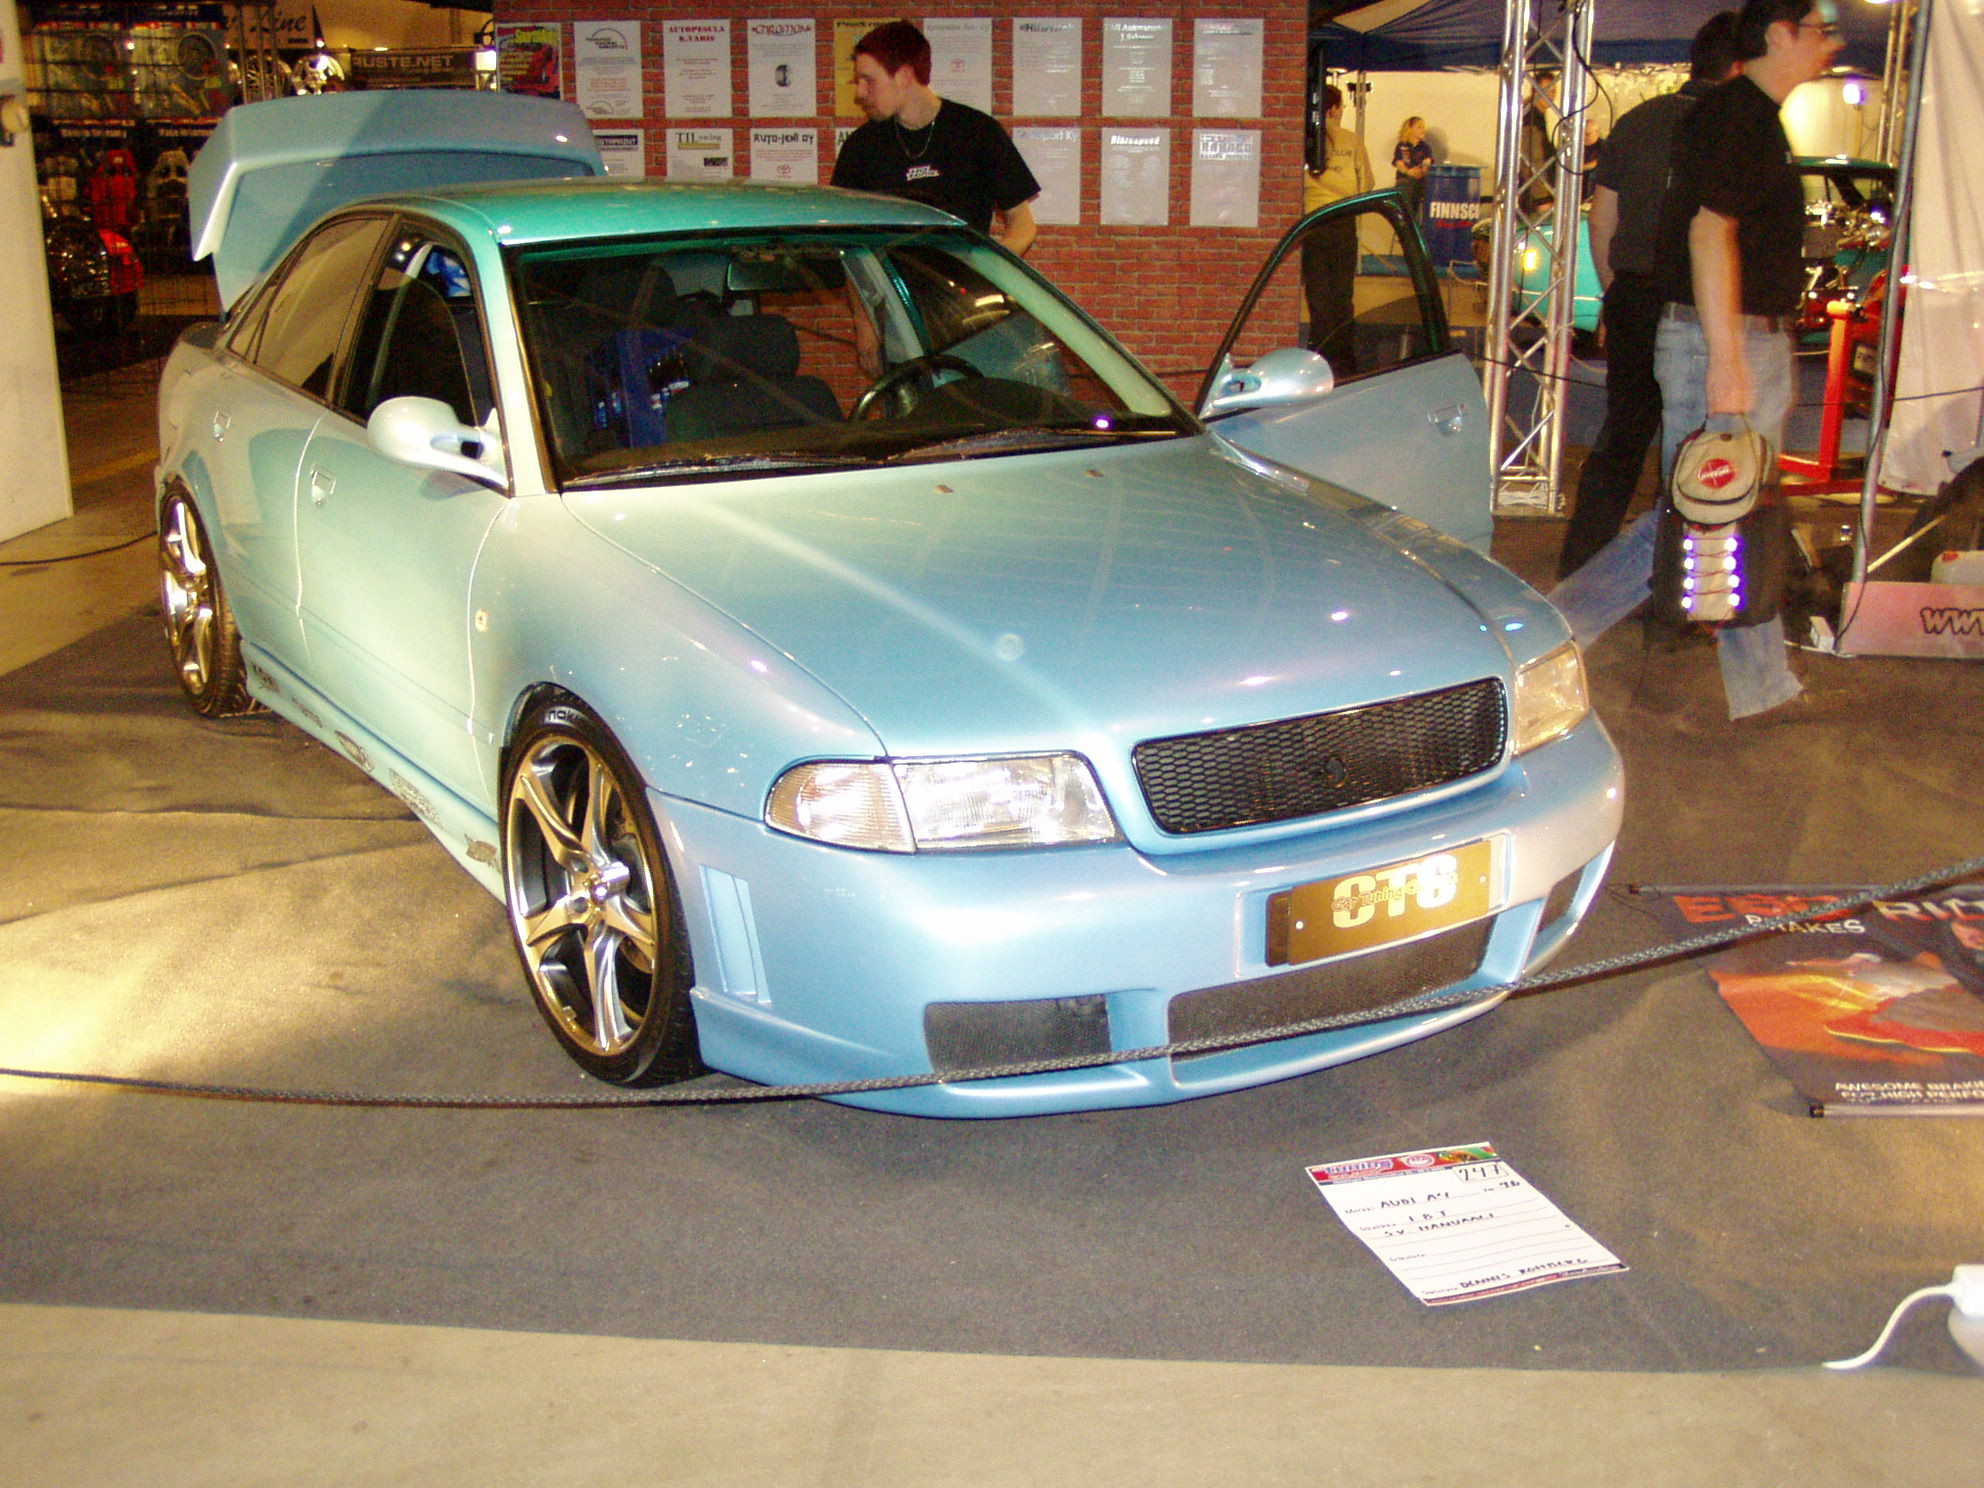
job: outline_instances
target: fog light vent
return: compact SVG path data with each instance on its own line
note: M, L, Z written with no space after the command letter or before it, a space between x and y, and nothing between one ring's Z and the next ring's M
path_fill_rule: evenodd
M930 1004L925 1011L925 1034L933 1070L944 1071L1104 1053L1111 1048L1106 998L1100 994L1070 998L999 1002Z

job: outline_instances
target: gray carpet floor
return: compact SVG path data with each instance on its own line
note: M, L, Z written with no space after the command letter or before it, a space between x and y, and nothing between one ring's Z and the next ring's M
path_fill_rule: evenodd
M936 1122L804 1102L734 1109L521 1113L283 1107L0 1080L0 1299L737 1341L1127 1358L1676 1371L1801 1365L1858 1351L1902 1295L1984 1255L1984 1122L1954 1118L1815 1121L1720 1002L1699 966L1672 964L1526 998L1435 1039L1331 1072L1164 1109L1001 1122ZM496 905L394 800L279 720L202 722L180 705L154 621L140 616L0 681L0 1064L294 1088L527 1095L592 1091L556 1049L528 1002ZM1957 663L1803 659L1815 700L1786 723L1732 725L1718 718L1712 651L1653 644L1630 622L1593 652L1595 693L1628 761L1630 796L1614 884L1883 883L1979 852L1980 673ZM1441 1310L1412 1300L1324 1206L1302 1170L1313 1162L1485 1138L1631 1270ZM1659 933L1624 893L1607 893L1560 965L1654 943ZM1902 1330L1890 1357L1923 1370L1968 1373L1931 1309Z

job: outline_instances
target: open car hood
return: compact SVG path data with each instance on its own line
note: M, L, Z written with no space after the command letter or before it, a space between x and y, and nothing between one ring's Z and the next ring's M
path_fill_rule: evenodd
M188 170L188 201L193 259L212 255L221 301L226 307L275 264L310 224L349 201L383 193L483 182L604 174L603 165L587 121L576 104L487 91L382 90L278 99L238 106L226 112Z

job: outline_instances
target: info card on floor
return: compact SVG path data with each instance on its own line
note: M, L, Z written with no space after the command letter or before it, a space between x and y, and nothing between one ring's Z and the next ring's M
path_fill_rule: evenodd
M1626 1266L1499 1158L1492 1144L1485 1142L1320 1164L1306 1170L1341 1221L1381 1259L1407 1289L1428 1306L1465 1301L1582 1277L1626 1270Z

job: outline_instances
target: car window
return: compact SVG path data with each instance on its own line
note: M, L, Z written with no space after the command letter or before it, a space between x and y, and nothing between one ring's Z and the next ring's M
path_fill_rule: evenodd
M1160 385L1044 281L982 239L951 230L804 233L573 245L515 250L513 272L539 408L562 479L956 456L970 440L996 454L1007 436L1060 445L1184 434L1194 425Z
M1418 255L1407 255L1396 219L1380 207L1362 211L1332 214L1310 225L1288 248L1248 309L1230 355L1235 366L1244 369L1269 351L1298 346L1318 353L1328 361L1337 384L1446 350L1432 343L1425 300L1431 289L1417 276Z
M415 231L402 231L390 246L362 309L339 405L363 421L383 402L401 396L426 396L448 404L462 423L482 427L494 411L473 281L459 250Z
M228 349L236 355L252 359L253 349L263 327L281 277L279 270L262 289L239 302L232 317L233 324L226 341Z
M334 361L349 313L388 222L382 217L343 218L324 227L299 252L271 296L259 330L247 352L249 359L273 376L316 396L328 396Z

